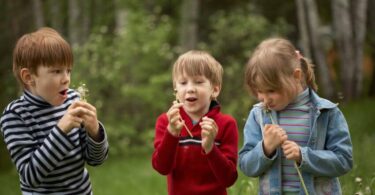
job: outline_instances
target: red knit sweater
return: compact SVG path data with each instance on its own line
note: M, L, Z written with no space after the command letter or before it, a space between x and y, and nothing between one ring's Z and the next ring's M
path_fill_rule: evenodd
M223 195L227 194L226 188L234 184L237 178L237 171L238 133L237 124L234 118L228 115L225 115L220 112L220 106L216 105L211 108L205 116L214 119L218 127L218 133L215 139L215 145L210 153L206 154L201 146L201 128L198 122L194 127L190 118L181 107L180 114L193 135L192 139L184 128L182 130L179 137L175 137L167 131L168 121L167 117L165 113L159 116L156 122L156 127L154 145L154 150L152 158L152 162L153 168L163 175L167 175L168 191L168 195Z

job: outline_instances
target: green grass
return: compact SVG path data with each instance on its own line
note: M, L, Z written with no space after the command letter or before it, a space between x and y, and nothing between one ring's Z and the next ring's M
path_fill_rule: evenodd
M88 167L93 185L94 194L102 195L123 194L135 195L142 194L162 195L167 194L166 177L159 174L151 168L151 151L149 152L123 157L111 157L103 165L96 167ZM372 194L374 194L375 184L375 156L373 152L375 141L375 99L370 100L363 100L346 105L340 106L344 113L348 122L353 142L355 166L352 171L340 178L342 185L342 190L345 195L351 195L361 190L366 195L366 186L373 190ZM15 169L13 168L0 173L0 182L2 186L0 189L0 194L8 194L6 195L20 194L18 179ZM229 195L256 194L257 188L257 179L253 178L249 179L239 171L239 177L236 183L229 190ZM357 177L362 178L362 182L354 182Z
M366 99L346 105L340 106L347 120L349 127L353 144L354 167L353 167L352 171L345 175L340 178L342 185L342 189L344 194L354 194L359 191L361 191L365 194L369 194L371 193L366 193L365 188L368 187L372 190L372 194L375 194L375 168L374 164L375 160L375 156L372 150L375 149L374 145L375 143L375 99ZM362 182L355 182L355 178L362 178Z
M93 187L94 194L130 194L138 195L144 194L163 195L167 194L166 179L153 170L151 164L150 154L146 154L142 156L138 156L130 158L120 158L112 159L101 166L88 168L92 179Z

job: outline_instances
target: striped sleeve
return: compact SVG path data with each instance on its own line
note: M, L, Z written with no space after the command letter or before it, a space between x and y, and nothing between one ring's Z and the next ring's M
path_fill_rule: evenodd
M32 134L33 132L27 126L22 118L16 113L8 109L3 115L1 119L1 127L3 136L12 160L15 164L20 176L22 182L30 186L36 187L46 179L50 172L54 170L58 164L74 147L73 143L54 125L48 136L44 139L42 143L38 143Z
M99 142L94 141L87 133L87 138L86 158L87 163L92 166L96 166L101 164L105 161L108 156L109 146L107 139L107 136L105 132L104 126L100 123L99 124L99 130L101 135L103 139Z

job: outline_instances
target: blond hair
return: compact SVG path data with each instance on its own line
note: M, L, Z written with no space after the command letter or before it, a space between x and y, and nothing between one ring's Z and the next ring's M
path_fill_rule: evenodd
M43 27L34 32L27 34L23 35L17 42L15 47L13 51L13 72L18 81L22 87L25 87L20 75L21 69L26 68L33 74L37 74L37 68L40 66L60 66L73 67L73 55L72 50L70 46L61 36L58 32L51 28Z
M294 87L297 87L293 74L295 69L299 67L302 71L303 80L302 78L301 83L302 87L309 87L316 91L317 87L315 80L315 77L312 64L305 58L299 55L296 51L296 49L290 41L282 38L271 38L263 41L257 46L246 66L245 71L245 84L251 93L255 96L257 96L257 91L260 90L264 91L266 90L283 91L290 97L292 97L296 91Z
M212 85L219 86L221 87L222 83L223 69L220 63L213 58L210 54L204 51L192 50L181 55L176 61L173 66L172 74L173 82L174 87L177 77L183 74L190 76L204 76L210 81Z

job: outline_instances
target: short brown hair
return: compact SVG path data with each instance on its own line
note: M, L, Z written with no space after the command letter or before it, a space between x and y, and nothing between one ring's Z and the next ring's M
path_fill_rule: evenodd
M13 73L23 88L24 84L20 76L20 71L23 67L29 69L32 74L36 74L38 66L62 66L73 67L73 55L72 50L70 46L62 37L58 32L51 28L43 27L34 32L23 35L18 41L13 51Z
M223 69L220 63L216 60L208 53L204 51L192 50L181 55L176 61L173 66L172 76L173 80L173 84L175 85L175 81L178 75L180 75L184 73L190 76L198 76L203 75L214 85L221 86L222 83Z
M270 90L279 91L283 90L290 97L294 91L292 87L294 86L293 73L296 68L301 68L303 76L302 86L307 86L316 91L317 90L317 86L315 82L315 77L312 64L305 58L298 55L296 49L290 41L282 38L271 38L263 41L257 46L246 66L245 71L245 84L251 93L256 97L258 90Z

